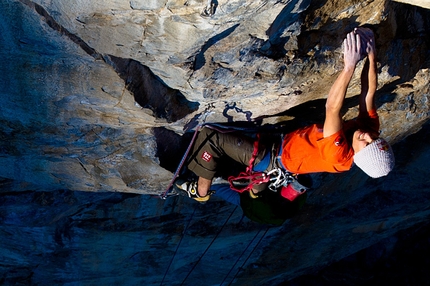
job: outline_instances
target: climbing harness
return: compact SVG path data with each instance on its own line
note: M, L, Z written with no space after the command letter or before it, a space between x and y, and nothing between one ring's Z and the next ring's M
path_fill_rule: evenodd
M236 191L241 193L245 191L251 191L254 186L264 183L268 183L268 189L274 192L280 192L281 196L291 201L295 199L300 195L304 194L309 188L303 185L297 180L297 176L287 171L283 170L279 168L276 168L266 173L262 172L243 172L236 176L230 176L228 180L230 184L230 188Z
M253 153L250 160L245 172L241 172L238 176L230 176L228 179L231 189L241 193L245 191L251 191L254 186L257 185L269 182L270 177L265 174L267 173L261 172L254 172L253 169L255 160L258 154L260 134L257 134L257 138L254 142L254 146Z
M252 192L253 187L264 183L268 183L268 188L274 192L280 192L281 196L291 201L295 199L300 195L306 192L309 188L298 182L297 176L283 169L279 168L272 169L268 172L257 172L253 171L254 163L258 154L259 144L259 134L257 134L257 138L254 144L254 148L252 156L245 172L241 172L238 176L230 176L228 180L231 189L241 193L245 191L249 191Z

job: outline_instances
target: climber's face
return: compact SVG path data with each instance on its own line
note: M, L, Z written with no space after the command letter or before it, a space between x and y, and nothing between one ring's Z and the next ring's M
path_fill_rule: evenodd
M376 132L369 132L365 131L358 129L360 130L355 131L353 137L352 143L352 147L354 151L355 154L359 152L376 139L378 138L379 134Z

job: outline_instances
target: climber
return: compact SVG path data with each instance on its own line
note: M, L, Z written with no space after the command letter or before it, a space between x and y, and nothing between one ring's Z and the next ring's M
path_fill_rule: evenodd
M327 172L336 173L348 171L355 164L370 177L375 178L387 175L394 168L394 156L390 145L383 139L379 137L379 121L374 101L374 97L377 87L376 52L374 34L370 28L359 27L348 33L343 42L343 51L344 67L330 89L325 106L326 111L324 123L311 125L289 133L270 146L256 143L255 140L241 135L229 133L221 133L209 128L203 128L199 133L193 148L193 157L188 165L188 169L199 177L195 181L188 181L178 178L174 185L178 190L196 201L205 202L210 198L212 181L217 170L217 163L222 156L227 156L246 166L252 165L252 172L262 171L264 175L276 168L280 168L291 174L305 174L321 172ZM359 98L359 114L356 119L344 122L340 114L348 86L358 63L364 58L365 61L361 75L361 92ZM267 182L257 182L249 191L249 197L258 199L259 193L267 189Z

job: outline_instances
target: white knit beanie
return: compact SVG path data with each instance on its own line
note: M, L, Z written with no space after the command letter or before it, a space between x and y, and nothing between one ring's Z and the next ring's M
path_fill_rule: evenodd
M354 163L362 170L368 175L373 178L378 178L387 175L394 167L395 160L393 152L391 147L384 139L378 138L372 142L367 146L354 155Z

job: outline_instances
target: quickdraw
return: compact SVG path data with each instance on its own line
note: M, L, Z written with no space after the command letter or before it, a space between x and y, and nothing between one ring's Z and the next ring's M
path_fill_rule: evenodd
M272 191L277 192L280 187L285 186L286 186L296 180L295 176L291 173L283 170L279 168L275 168L267 173L267 176L271 177L270 178L270 183L268 188Z
M281 196L291 201L295 200L299 196L305 193L309 188L303 185L298 181L297 176L289 172L279 168L276 168L267 173L271 177L270 181L271 181L268 188L272 191L276 192L280 192Z

